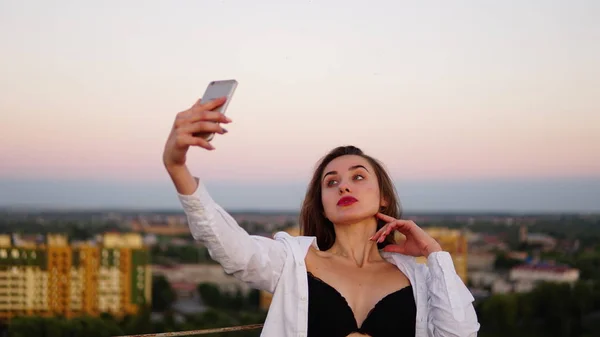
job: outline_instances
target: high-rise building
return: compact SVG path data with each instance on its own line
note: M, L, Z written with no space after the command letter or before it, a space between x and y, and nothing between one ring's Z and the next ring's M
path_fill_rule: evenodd
M437 241L438 241L444 251L450 253L457 273L464 283L466 284L468 275L467 274L467 266L468 242L466 234L461 230L455 229L451 229L444 227L425 227L424 230ZM415 260L420 263L425 263L426 261L425 257L419 257Z
M63 316L67 318L84 314L94 316L104 312L117 316L136 313L143 307L150 304L151 296L150 252L143 245L141 236L137 234L124 234L111 233L103 235L101 242L69 244L66 235L48 234L43 244L29 243L12 244L10 235L0 235L0 319L9 319L17 315Z

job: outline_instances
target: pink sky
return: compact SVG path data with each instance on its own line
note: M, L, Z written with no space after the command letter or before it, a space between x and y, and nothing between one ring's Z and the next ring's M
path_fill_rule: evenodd
M0 61L0 177L24 177L147 180L165 179L160 153L175 114L199 98L209 80L235 78L240 84L227 114L234 120L228 135L214 139L217 151L209 153L192 152L189 162L196 173L223 180L305 180L317 159L335 145L354 144L382 160L398 178L439 179L490 177L557 177L600 176L600 44L600 27L597 3L545 4L539 8L520 3L459 6L443 2L402 7L394 2L384 2L374 10L361 1L343 2L345 6L241 2L189 2L185 8L145 1L143 6L123 7L107 3L97 9L76 3L55 6L41 2L34 8L16 1L0 5L0 40L3 46ZM265 8L276 11L278 16L265 16ZM359 26L353 11L361 13ZM219 13L204 18L199 13Z

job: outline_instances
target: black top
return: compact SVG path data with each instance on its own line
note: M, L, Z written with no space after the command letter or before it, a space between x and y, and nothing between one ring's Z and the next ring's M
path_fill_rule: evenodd
M378 302L370 311L360 327L358 327L354 314L346 300L335 288L308 272L309 303L308 320L308 337L344 337L354 332L365 334L373 337L404 336L415 337L416 307L412 289L410 285L387 295Z

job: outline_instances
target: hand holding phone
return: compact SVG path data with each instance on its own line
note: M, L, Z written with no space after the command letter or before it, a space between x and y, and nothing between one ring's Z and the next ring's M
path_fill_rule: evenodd
M214 151L214 147L210 142L215 133L223 134L227 131L219 125L232 122L224 114L237 86L237 81L231 80L210 82L202 98L191 107L177 114L163 150L163 163L169 174L178 192L187 195L194 193L198 185L197 179L191 175L186 165L187 153L190 147L195 146Z
M211 111L217 111L223 114L225 114L229 103L237 87L238 82L234 79L229 80L223 80L213 81L209 83L207 87L201 100L202 104L213 100L221 97L225 97L227 99L224 103ZM209 141L213 139L215 133L196 133L192 135L196 137L201 137Z

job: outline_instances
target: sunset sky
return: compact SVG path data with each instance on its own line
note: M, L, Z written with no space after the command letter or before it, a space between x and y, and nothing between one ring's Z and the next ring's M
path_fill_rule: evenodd
M209 184L219 202L233 208L294 209L300 204L303 190L316 161L332 147L351 143L382 160L388 167L408 208L434 210L600 210L600 1L323 1L319 0L277 1L210 0L196 1L6 1L0 3L0 206L21 205L60 207L179 207L161 161L162 148L176 113L195 103L211 80L235 78L240 83L227 113L233 120L227 135L214 138L215 152L192 149L189 160L192 170Z

